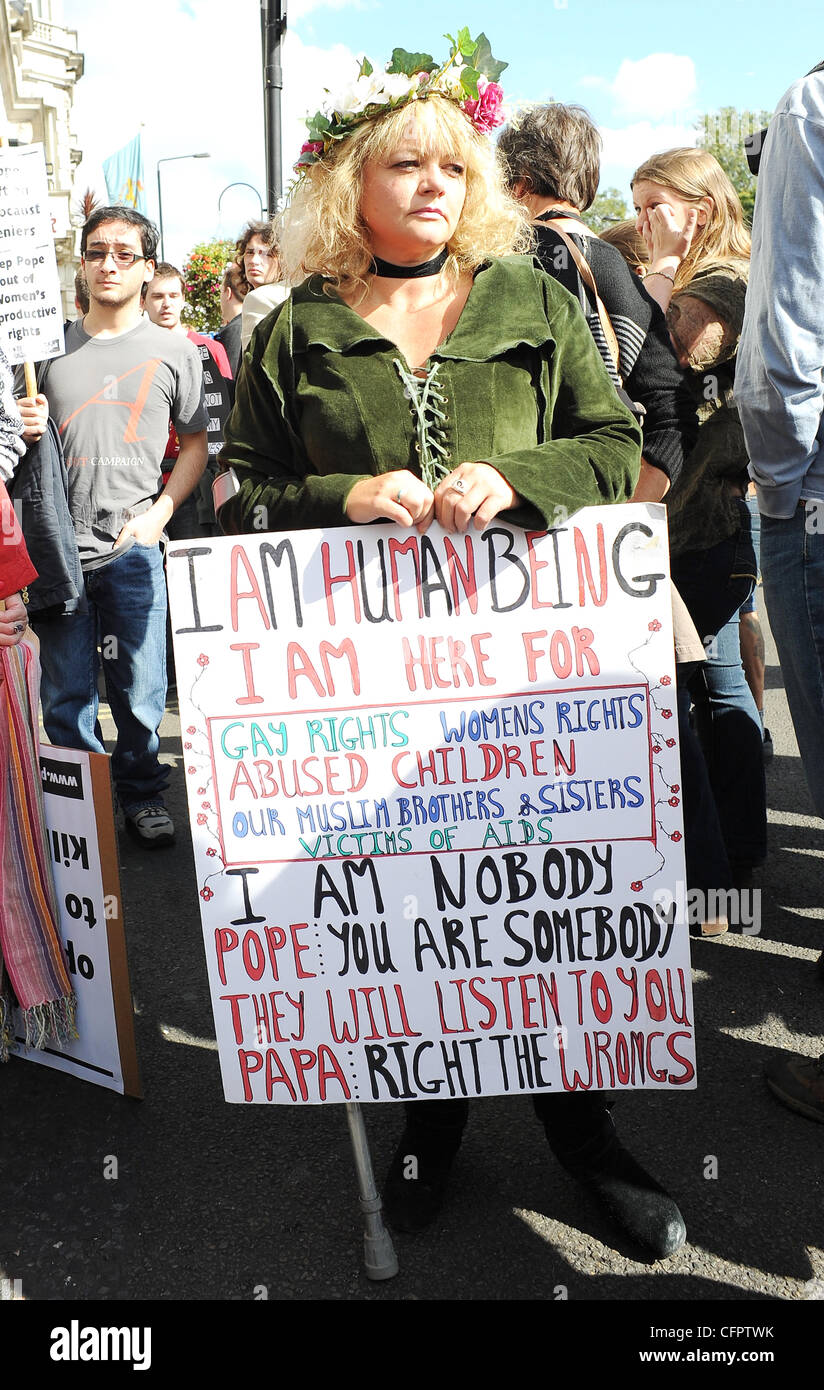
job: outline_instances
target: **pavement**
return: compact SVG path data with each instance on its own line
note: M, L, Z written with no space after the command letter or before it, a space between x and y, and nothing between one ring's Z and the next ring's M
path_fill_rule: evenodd
M16 1058L3 1070L5 1104L0 1173L0 1287L27 1301L149 1300L164 1303L334 1300L369 1303L414 1301L656 1304L638 1312L651 1322L679 1304L690 1317L703 1317L714 1303L799 1304L824 1300L823 1126L786 1110L770 1093L761 1075L765 1059L786 1050L818 1055L824 1032L824 980L815 967L824 945L823 825L812 813L772 643L768 641L766 714L776 753L768 769L769 859L755 882L761 892L762 932L692 942L699 1085L689 1093L625 1093L615 1111L624 1143L675 1195L687 1220L688 1244L672 1258L656 1263L620 1239L573 1181L553 1162L527 1100L491 1099L475 1103L448 1202L436 1227L421 1236L396 1238L399 1275L383 1283L369 1282L363 1273L361 1224L344 1112L340 1107L241 1107L223 1102L189 840L176 701L171 696L162 731L162 758L172 769L169 803L180 833L176 850L148 854L120 834L122 888L144 1100L135 1101ZM398 1105L366 1107L366 1119L377 1174L387 1167L402 1123ZM745 1322L763 1322L775 1307L747 1310Z

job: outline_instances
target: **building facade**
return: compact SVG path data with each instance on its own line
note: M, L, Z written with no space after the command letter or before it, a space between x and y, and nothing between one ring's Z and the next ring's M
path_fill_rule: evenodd
M71 111L75 84L83 74L84 59L77 47L77 33L63 26L62 0L0 0L0 134L7 143L43 143L48 177L52 223L65 317L74 317L74 275L78 260L78 229L73 225L72 206L74 172L82 157L71 133Z

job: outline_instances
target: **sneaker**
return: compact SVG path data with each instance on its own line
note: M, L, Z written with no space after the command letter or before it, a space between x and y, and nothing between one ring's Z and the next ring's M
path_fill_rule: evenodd
M812 1058L800 1055L774 1057L765 1064L765 1075L768 1085L775 1095L786 1105L811 1119L824 1123L824 1057Z
M175 840L175 831L173 822L166 808L161 803L140 808L136 812L125 814L125 826L130 835L146 848L161 848L173 845Z
M762 750L763 760L765 764L769 763L774 758L774 744L769 729L765 728L763 731Z

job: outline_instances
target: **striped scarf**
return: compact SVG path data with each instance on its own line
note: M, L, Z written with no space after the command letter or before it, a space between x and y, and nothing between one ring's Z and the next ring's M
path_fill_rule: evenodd
M0 1060L6 1060L13 1033L12 1000L16 1000L23 1013L26 1047L42 1048L50 1039L60 1044L75 1036L75 999L65 963L57 923L56 895L47 851L36 734L39 697L39 661L35 647L24 640L16 646L0 648Z

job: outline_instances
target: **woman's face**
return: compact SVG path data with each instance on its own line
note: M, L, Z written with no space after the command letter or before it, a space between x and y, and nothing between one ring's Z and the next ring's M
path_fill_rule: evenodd
M407 128L401 144L383 160L370 160L364 167L361 212L370 233L371 249L376 256L395 264L412 266L434 257L445 247L457 228L466 196L466 175L464 162L455 155L422 155L413 125Z
M277 272L277 262L271 247L266 244L259 235L253 235L247 244L243 257L243 265L246 279L253 288L272 282Z
M671 189L663 185L645 180L640 180L634 184L632 190L636 215L636 228L642 236L649 230L648 222L651 211L656 207L664 205L671 210L676 225L680 228L684 228L689 212L697 208L698 214L698 227L705 226L707 219L707 207L702 203L694 204L683 199Z

